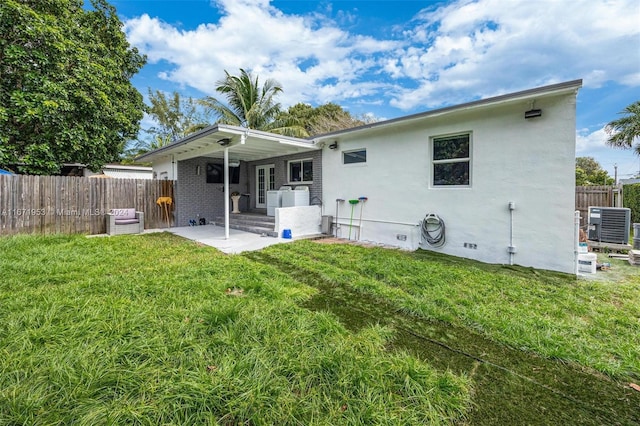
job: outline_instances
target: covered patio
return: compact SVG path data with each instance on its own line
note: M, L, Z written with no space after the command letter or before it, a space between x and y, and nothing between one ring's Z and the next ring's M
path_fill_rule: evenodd
M152 162L155 178L177 180L175 225L179 227L195 222L214 223L224 222L224 239L230 239L230 195L239 196L237 202L244 205L241 210L266 215L267 191L277 189L283 185L306 186L311 197L320 200L321 190L320 162L321 148L312 141L229 125L217 124L190 135L182 139L138 157L140 161ZM307 173L302 178L302 170L311 171L315 162L317 174Z

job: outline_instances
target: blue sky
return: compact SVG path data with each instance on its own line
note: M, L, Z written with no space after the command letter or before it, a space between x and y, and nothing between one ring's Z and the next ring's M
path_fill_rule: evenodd
M612 176L617 163L619 177L625 178L640 172L640 159L632 151L606 148L604 126L628 105L640 99L640 3L636 0L461 0L434 1L380 0L345 1L192 0L111 0L125 25L124 29L131 44L148 56L148 63L133 82L144 95L149 88L198 98L215 94L215 82L224 77L224 69L236 75L240 67L249 70L262 79L275 78L285 90L279 99L285 107L301 101L315 106L333 101L358 116L365 115L386 119L497 95L580 78L584 80L577 104L576 156L594 156Z

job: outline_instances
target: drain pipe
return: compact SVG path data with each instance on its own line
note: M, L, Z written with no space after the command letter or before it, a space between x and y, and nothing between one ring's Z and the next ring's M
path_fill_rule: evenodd
M580 224L581 220L580 211L575 211L574 216L574 273L577 277L578 273L578 266L579 246L580 228Z
M336 199L336 207L335 226L335 237L338 238L338 230L339 214L338 216L339 210L339 205L340 203L346 201L343 199L340 198Z
M514 265L514 255L517 251L514 245L513 240L514 218L515 202L512 201L508 203L508 207L510 212L510 240L508 249L509 257L509 265Z
M225 239L229 239L229 192L229 148L225 146L224 151L224 198L225 220Z

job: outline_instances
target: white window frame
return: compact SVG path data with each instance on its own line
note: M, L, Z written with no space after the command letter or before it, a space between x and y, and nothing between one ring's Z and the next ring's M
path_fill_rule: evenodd
M299 159L291 160L287 161L287 180L289 184L309 184L313 183L313 180L307 181L291 181L291 164L296 163L300 163L301 178L305 177L303 171L303 166L305 162L310 162L312 167L312 176L313 174L313 158L305 158L303 159Z
M472 186L473 164L472 160L473 144L472 131L465 131L463 132L459 132L448 134L434 136L430 138L430 167L431 171L430 186L433 188L469 188ZM467 136L469 145L469 157L434 160L434 153L436 141L440 139L445 139L460 136ZM435 165L440 164L445 164L464 163L462 162L468 163L469 171L468 183L461 185L455 185L437 184L435 181Z
M342 151L342 164L346 166L362 166L367 164L367 148L357 148L359 149L354 149ZM345 162L345 154L347 154L357 152L362 152L360 151L364 151L365 158L364 161L360 161L348 163Z

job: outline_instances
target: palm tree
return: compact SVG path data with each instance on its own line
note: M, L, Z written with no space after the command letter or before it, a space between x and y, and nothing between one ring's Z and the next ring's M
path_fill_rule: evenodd
M260 88L258 77L254 79L252 75L244 69L240 69L240 76L232 76L225 70L226 77L216 83L216 90L227 98L228 106L213 97L207 97L201 100L201 104L213 112L218 118L217 123L233 125L285 135L300 137L309 136L303 126L287 114L282 113L280 104L275 101L276 95L283 91L280 84L273 79L267 79Z
M638 101L628 106L620 113L626 116L608 123L605 129L610 136L607 142L608 145L621 148L632 148L634 141L640 138L640 101ZM635 145L635 151L637 155L640 155L640 143Z

